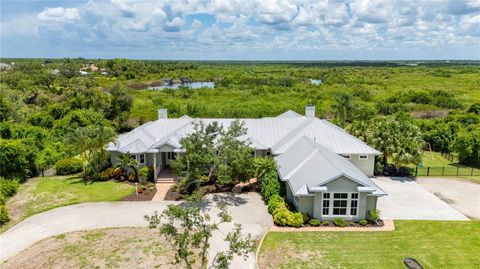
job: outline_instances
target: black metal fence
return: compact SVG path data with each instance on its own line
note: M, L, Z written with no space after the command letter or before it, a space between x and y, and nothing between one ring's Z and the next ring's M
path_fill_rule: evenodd
M420 167L416 166L418 167L412 169L411 173L415 176L480 176L480 168L458 167L447 166L439 167Z

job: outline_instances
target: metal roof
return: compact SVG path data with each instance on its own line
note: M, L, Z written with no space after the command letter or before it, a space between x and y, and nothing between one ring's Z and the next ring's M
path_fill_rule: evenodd
M288 111L277 117L270 117L255 119L239 119L244 122L244 127L247 128L247 134L241 139L248 139L251 143L252 147L259 150L265 150L270 149L274 155L281 154L301 137L304 136L308 137L327 148L338 154L373 154L378 155L380 153L359 139L349 134L337 126L321 119L302 116L292 111ZM132 149L131 143L135 142L135 151L142 151L142 146L144 152L151 152L165 144L174 145L179 145L179 140L193 131L193 123L202 121L206 124L216 122L226 128L236 119L212 118L195 119L186 116L180 118L170 119L159 119L155 121L149 122L127 133L120 135L114 143L109 144L108 151L116 151L125 153Z
M308 195L318 191L326 191L325 184L338 178L345 177L357 183L359 192L368 192L374 195L386 195L386 193L379 187L358 168L349 161L309 138L303 135L292 144L280 155L275 158L280 177L284 181L288 181L294 195Z

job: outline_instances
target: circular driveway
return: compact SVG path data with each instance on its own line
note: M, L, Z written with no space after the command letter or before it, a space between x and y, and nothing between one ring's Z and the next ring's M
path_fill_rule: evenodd
M148 226L143 216L150 215L155 211L162 212L170 204L178 204L182 202L166 201L149 201L145 202L115 202L85 203L53 209L33 216L26 219L0 235L0 260L4 261L17 254L26 248L43 239L68 232L113 227L123 227ZM247 193L236 195L230 193L206 195L204 207L215 221L217 212L216 205L220 200L227 203L228 211L233 218L232 222L220 226L220 231L214 233L211 240L210 256L227 246L223 239L228 232L233 228L233 223L242 223L244 235L250 233L254 239L258 239L266 233L272 224L271 218L267 211L263 201L258 193ZM254 258L252 254L246 261L242 259L234 259L231 268L254 268Z

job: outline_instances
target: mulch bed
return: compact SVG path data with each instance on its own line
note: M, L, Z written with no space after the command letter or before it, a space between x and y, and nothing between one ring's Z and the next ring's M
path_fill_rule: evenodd
M135 192L130 195L125 197L120 200L123 201L151 201L157 191L156 189L152 190L146 190L143 192L138 194L138 197Z

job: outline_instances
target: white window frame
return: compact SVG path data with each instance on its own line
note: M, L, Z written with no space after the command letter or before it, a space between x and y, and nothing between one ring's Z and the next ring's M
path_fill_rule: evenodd
M346 159L350 160L351 159L351 155L345 154L341 154L339 155Z
M325 192L323 193L322 194L322 198L321 209L322 217L326 217L333 218L337 217L344 218L353 218L358 217L359 213L359 203L360 193L356 192ZM335 215L333 214L334 202L336 200L347 200L346 215ZM324 212L324 200L327 199L329 204L328 215L323 214ZM351 215L351 209L352 201L356 201L356 213L355 215ZM347 199L341 198L334 198L335 194L341 194L347 194ZM325 194L329 194L329 198L323 198ZM357 194L357 198L352 198L352 194Z
M141 164L145 164L146 162L146 157L144 153L136 155L138 156L138 163ZM142 155L143 157L143 162L142 159Z
M359 154L358 159L364 161L364 160L368 160L368 158L369 160L368 155L360 155ZM362 156L366 157L364 158L362 158Z

